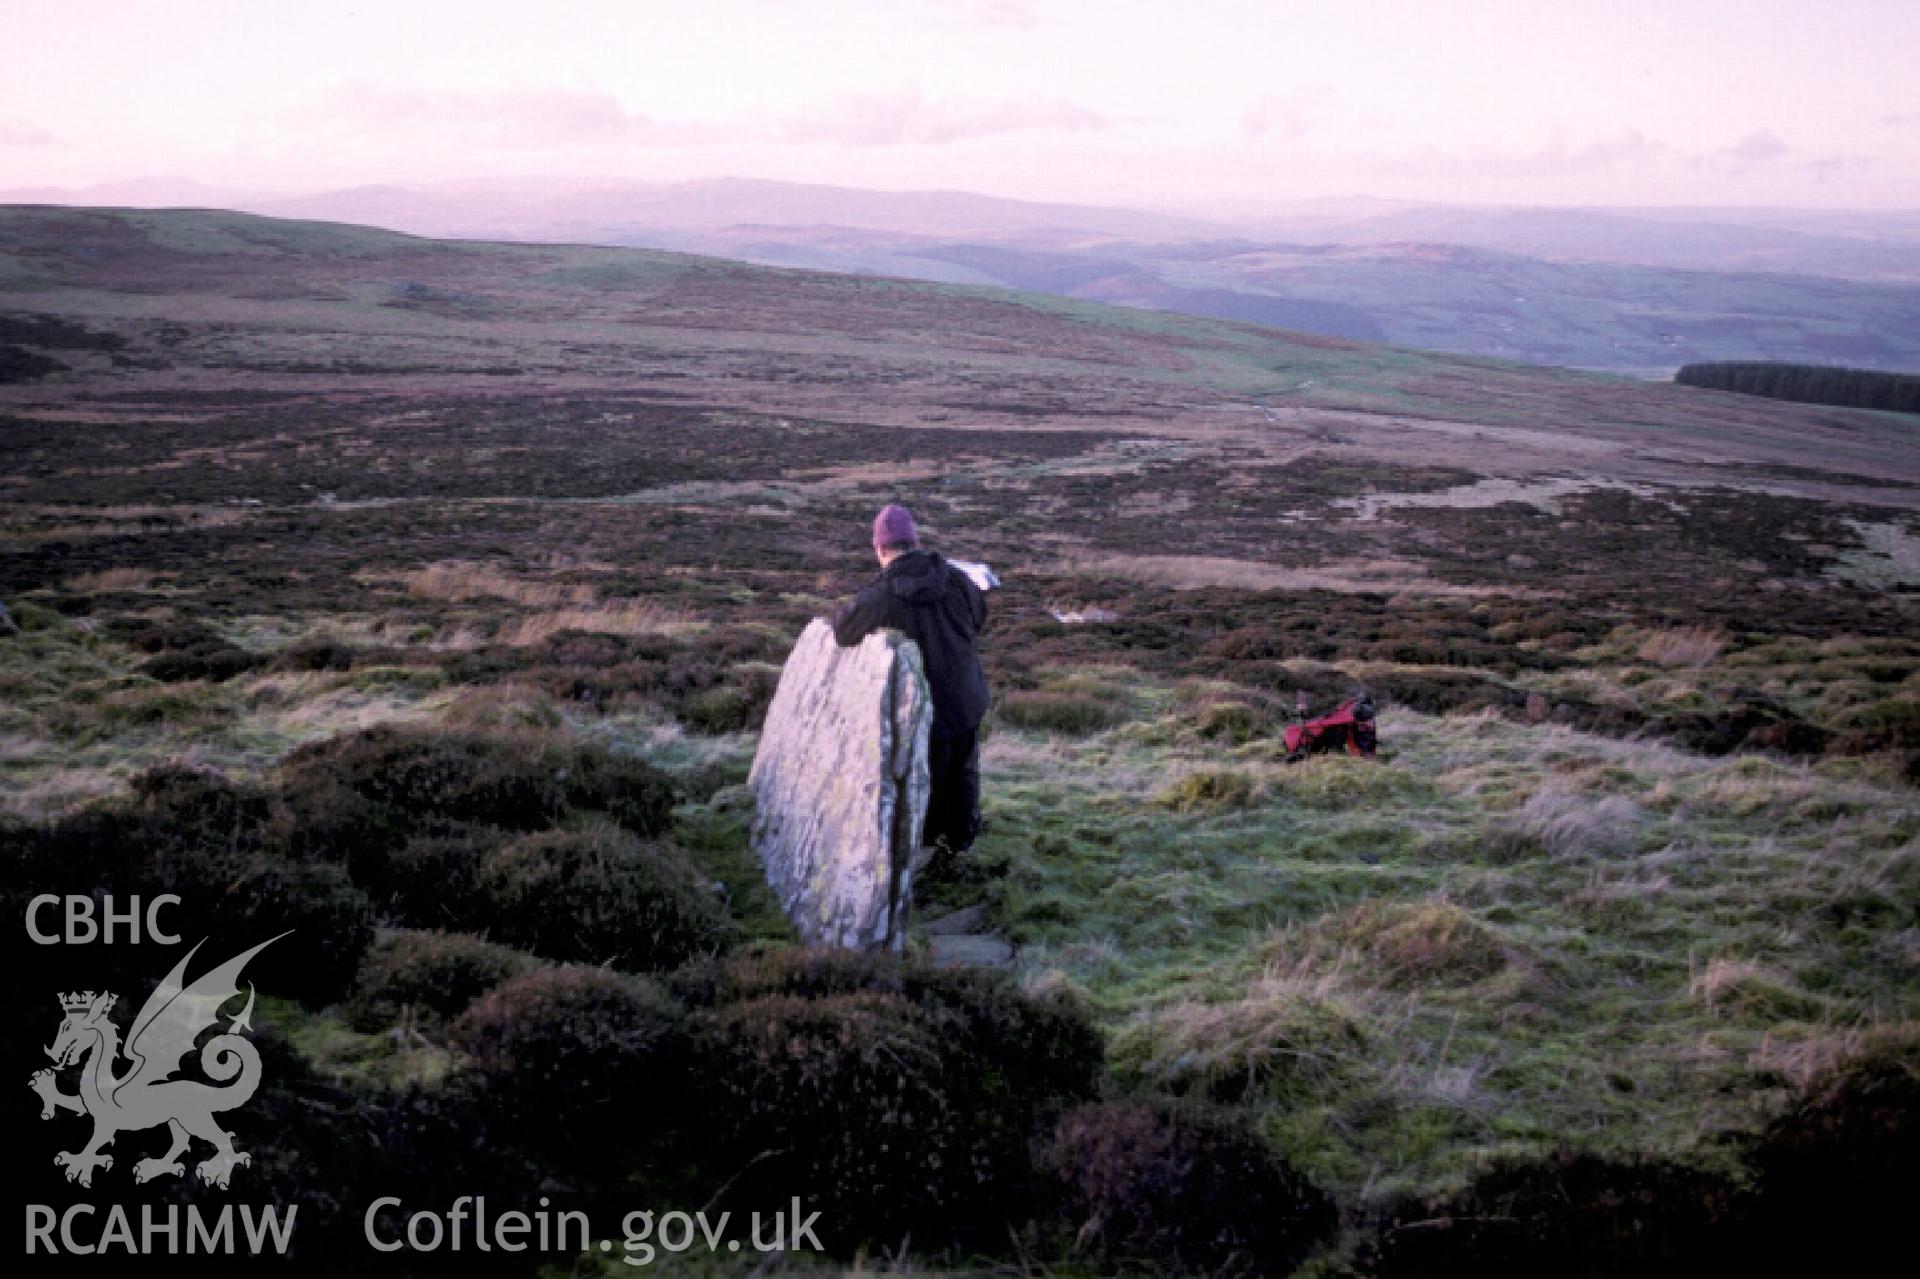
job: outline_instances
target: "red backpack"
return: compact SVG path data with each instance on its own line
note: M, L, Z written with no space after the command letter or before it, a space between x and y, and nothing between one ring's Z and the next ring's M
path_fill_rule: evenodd
M1363 691L1346 701L1328 715L1290 725L1285 731L1283 739L1289 762L1314 754L1344 749L1350 756L1371 757L1376 754L1377 740L1374 705L1369 693ZM1301 715L1305 710L1305 695L1301 694Z

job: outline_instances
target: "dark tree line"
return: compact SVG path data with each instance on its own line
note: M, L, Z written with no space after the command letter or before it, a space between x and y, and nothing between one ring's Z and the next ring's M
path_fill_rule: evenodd
M1674 376L1678 384L1800 402L1920 413L1920 376L1848 368L1773 362L1711 362L1684 365Z

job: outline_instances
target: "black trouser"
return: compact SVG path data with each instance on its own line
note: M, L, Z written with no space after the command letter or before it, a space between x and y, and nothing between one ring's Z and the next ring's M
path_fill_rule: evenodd
M929 738L930 797L923 830L922 844L928 846L944 841L951 851L962 852L969 849L979 828L979 758L978 729L960 735Z

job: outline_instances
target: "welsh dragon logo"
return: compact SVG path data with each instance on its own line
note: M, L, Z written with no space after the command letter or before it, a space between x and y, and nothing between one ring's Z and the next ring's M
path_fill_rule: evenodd
M132 1169L136 1183L186 1172L181 1159L195 1137L214 1146L214 1153L195 1166L200 1180L225 1188L235 1167L250 1164L250 1155L234 1148L232 1136L216 1123L213 1115L242 1106L255 1093L262 1073L258 1051L242 1034L249 1030L255 995L249 982L246 1004L237 1016L229 1015L227 1029L208 1040L199 1053L200 1066L212 1083L174 1077L204 1031L219 1024L220 1008L240 993L236 982L244 965L279 936L250 949L186 984L186 967L204 941L188 952L149 997L129 1029L124 1047L108 1015L118 998L114 993L76 992L59 997L65 1017L48 1053L56 1067L35 1072L28 1082L43 1101L43 1120L62 1110L91 1115L95 1125L91 1140L80 1151L59 1153L53 1158L69 1180L90 1187L95 1168L110 1169L114 1160L103 1151L120 1132L167 1126L171 1145L161 1156L139 1160ZM80 1064L77 1094L57 1091L56 1072ZM122 1055L130 1065L121 1073L115 1071Z

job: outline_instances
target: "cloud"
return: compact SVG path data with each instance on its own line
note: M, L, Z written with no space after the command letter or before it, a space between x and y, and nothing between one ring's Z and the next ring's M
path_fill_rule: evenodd
M1696 173L1736 179L1763 178L1778 181L1797 174L1823 185L1842 180L1860 178L1878 167L1874 158L1865 154L1837 152L1810 154L1795 147L1770 130L1759 130L1745 135L1732 145L1688 156L1685 167Z
M1114 119L1057 98L929 101L916 92L875 95L844 95L808 104L790 112L728 121L666 121L626 110L612 95L559 90L516 91L497 93L437 93L364 85L349 86L301 122L331 141L356 143L455 144L517 150L575 147L689 148L752 143L801 146L834 145L849 147L940 146L981 138L1020 133L1081 133L1113 127Z
M1867 175L1877 167L1877 161L1871 156L1846 153L1834 153L1807 158L1799 162L1798 169L1820 183L1828 183L1843 180L1857 180Z
M525 90L490 93L429 92L356 84L340 91L318 112L321 131L335 138L363 140L426 135L509 149L608 145L673 146L720 140L722 131L709 126L658 121L643 114L628 112L612 95L562 90Z
M1731 148L1728 154L1737 163L1747 165L1765 164L1784 156L1792 150L1782 139L1769 131L1759 131L1747 135Z
M1601 136L1576 137L1557 129L1538 145L1505 146L1411 141L1402 127L1376 113L1351 111L1341 107L1338 90L1328 86L1311 86L1254 101L1241 115L1241 134L1251 153L1266 153L1267 158L1326 171L1425 181L1528 182L1640 170L1667 162L1673 148L1634 129Z
M1772 166L1792 154L1793 148L1772 131L1762 130L1747 134L1731 146L1696 155L1689 164L1695 170L1736 175L1744 175Z
M1321 110L1329 91L1322 89L1301 89L1282 95L1263 97L1250 105L1243 113L1241 121L1242 132L1248 139L1291 143L1302 141L1320 120Z
M772 122L767 130L768 141L865 147L910 145L937 146L994 136L1024 133L1082 133L1109 129L1117 123L1114 119L1058 98L1029 98L975 101L954 100L928 101L915 91L883 95L847 95L825 101Z
M33 147L53 145L57 140L51 132L30 122L18 120L8 121L0 120L0 147Z
M1920 126L1920 111L1889 114L1881 117L1880 122L1883 126L1899 129Z
M1616 135L1575 143L1559 132L1539 147L1524 149L1432 147L1380 158L1404 174L1425 177L1485 179L1509 181L1540 181L1587 175L1628 168L1642 168L1662 162L1669 154L1668 146L1633 129Z
M1040 20L1036 5L1032 0L945 0L949 4L953 4L980 26L1029 29L1036 27Z
M1404 153L1352 153L1350 157L1374 164L1378 171L1426 181L1487 181L1505 183L1550 183L1573 179L1649 181L1660 175L1693 174L1721 179L1782 181L1795 174L1823 184L1862 176L1877 167L1873 157L1840 153L1808 154L1767 129L1749 133L1731 145L1705 152L1691 152L1631 130L1617 135L1577 142L1558 135L1541 147L1525 150L1428 148Z
M867 8L888 7L909 12L917 22L936 20L963 26L1028 30L1041 26L1046 0L879 0L878 4L867 0ZM761 0L770 9L790 9L804 0ZM844 11L845 4L819 6Z

